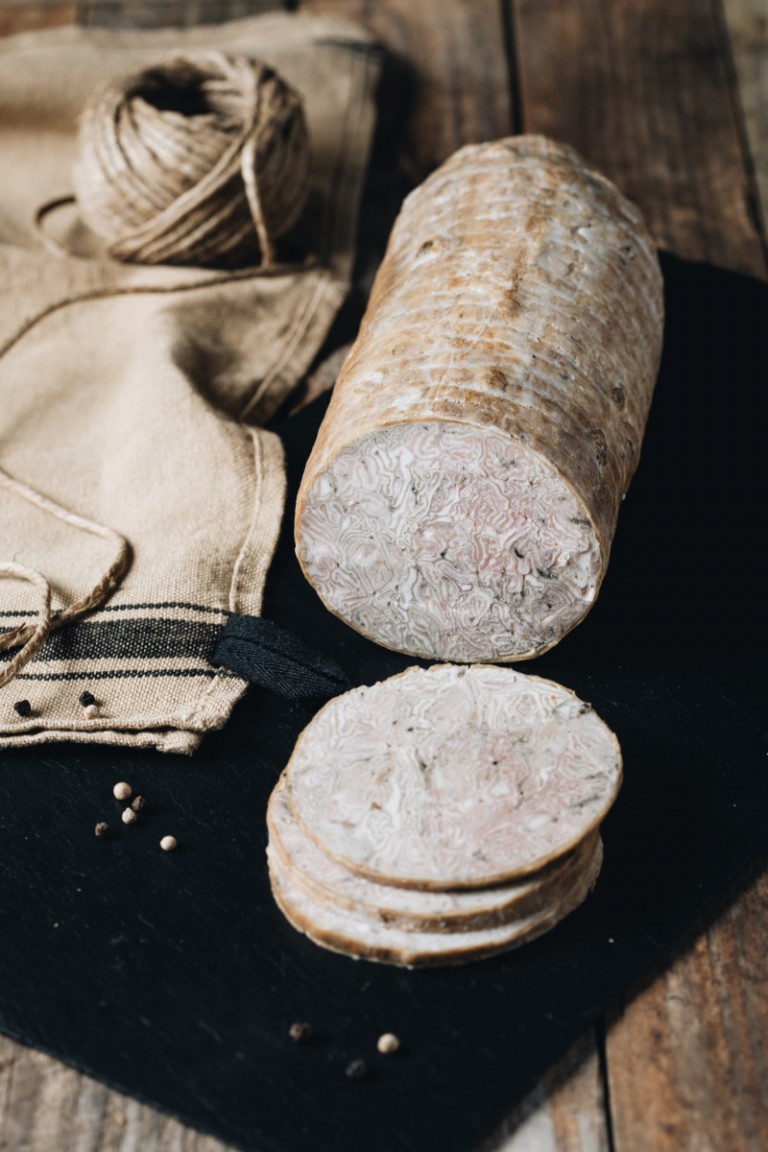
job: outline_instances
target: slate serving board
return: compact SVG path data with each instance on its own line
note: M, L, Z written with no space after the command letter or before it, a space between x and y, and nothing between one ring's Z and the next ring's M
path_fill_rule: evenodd
M546 656L528 664L529 671L558 680L591 701L620 737L625 755L625 787L604 828L605 870L587 904L549 935L515 953L459 969L407 972L341 958L316 948L287 925L272 903L266 874L264 813L269 792L315 704L285 702L264 691L252 691L225 731L209 738L191 761L137 751L61 745L6 754L0 760L0 1029L247 1150L471 1150L488 1134L555 1058L617 997L768 840L768 746L763 662L764 586L760 540L765 524L766 343L761 337L768 308L768 285L667 257L668 328L664 362L638 476L622 512L613 558L598 604L585 623ZM268 583L265 614L338 659L354 682L373 682L413 662L377 648L328 615L298 572L288 522ZM94 822L120 815L110 788L125 778L152 801L140 824L107 843L93 838ZM293 494L324 407L322 400L283 425ZM374 1040L384 1029L398 1032L405 1046L396 1058L377 1057ZM298 1047L286 1035L291 1021L306 1019L316 1027L317 1041ZM371 1077L350 1082L343 1068L356 1055L370 1059ZM179 851L165 856L156 843L168 831L180 840Z

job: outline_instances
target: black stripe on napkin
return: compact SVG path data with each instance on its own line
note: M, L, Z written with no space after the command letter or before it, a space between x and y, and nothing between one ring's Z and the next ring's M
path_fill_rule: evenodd
M140 619L80 622L63 627L51 634L36 659L42 661L56 661L125 659L144 660L163 658L196 658L206 662L221 632L221 623L205 623L163 618L144 618ZM9 651L1 651L0 662L9 660L13 654Z

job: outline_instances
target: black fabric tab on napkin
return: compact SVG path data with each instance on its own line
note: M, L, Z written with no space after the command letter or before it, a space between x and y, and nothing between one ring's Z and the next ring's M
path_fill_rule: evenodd
M586 903L550 933L514 952L460 968L408 972L324 952L288 926L271 897L265 854L267 798L318 703L249 691L224 729L206 737L199 752L185 760L135 748L59 745L3 752L0 763L0 1029L244 1149L262 1152L472 1152L558 1056L646 970L768 840L768 715L765 702L765 574L760 547L765 521L768 284L666 258L668 316L664 360L639 469L622 510L611 562L596 605L585 621L545 656L520 667L559 681L592 703L621 740L625 770L623 789L604 826L605 866ZM326 611L301 574L292 546L291 503L326 404L321 400L281 425L290 481L286 523L265 588L264 616L336 657L355 683L373 683L416 662L372 644ZM137 824L124 829L111 789L125 779L149 801ZM403 1044L396 1058L378 1056L374 1042L383 1030L397 1033ZM311 1022L314 1041L296 1045L287 1034L293 1021ZM343 1070L357 1056L369 1063L369 1078L350 1081ZM94 824L105 819L117 830L112 840L95 839ZM178 850L163 854L157 843L167 833L178 838ZM99 680L100 700L121 685Z
M290 632L263 618L245 615L232 615L226 623L211 659L213 664L225 667L255 684L268 689L287 699L318 698L326 699L345 691L352 686L342 669L328 657L312 648Z

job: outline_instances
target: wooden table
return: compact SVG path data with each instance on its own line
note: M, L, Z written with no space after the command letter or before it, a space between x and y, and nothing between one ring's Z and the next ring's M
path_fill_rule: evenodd
M19 0L0 4L0 34L73 23L152 25L211 21L276 7L340 14L362 22L395 54L410 63L416 79L398 163L409 180L418 180L461 144L520 131L543 132L571 142L642 207L661 247L766 279L768 275L768 0L302 0L297 4L252 0L95 0L91 3ZM763 861L667 963L585 1036L486 1144L485 1152L766 1152L768 1138L768 872ZM110 1090L49 1058L0 1037L0 1152L225 1152L223 1145Z

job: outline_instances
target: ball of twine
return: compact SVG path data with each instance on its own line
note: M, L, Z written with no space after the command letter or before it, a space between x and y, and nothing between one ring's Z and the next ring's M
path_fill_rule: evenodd
M172 56L125 80L114 82L94 93L81 115L78 158L73 175L79 210L87 225L105 241L110 255L119 260L151 264L178 264L226 267L275 261L274 240L292 228L305 205L309 179L309 144L301 97L277 73L259 61L212 51Z

